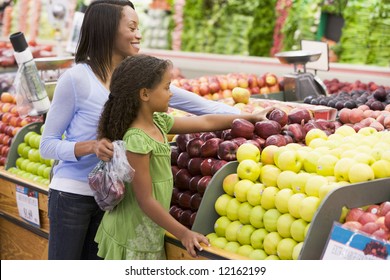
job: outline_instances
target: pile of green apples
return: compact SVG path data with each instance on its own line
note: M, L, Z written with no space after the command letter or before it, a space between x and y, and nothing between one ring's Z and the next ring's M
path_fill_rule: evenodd
M33 131L28 131L24 137L24 142L20 143L17 148L17 152L19 156L16 160L16 166L8 169L7 171L23 178L27 180L45 185L49 185L50 181L50 175L51 169L54 163L54 159L45 159L40 156L39 148L40 144L41 136L44 126L41 126L40 133Z
M335 189L346 185L374 180L380 178L390 177L390 131L378 131L372 127L362 128L357 132L350 126L344 125L336 129L334 134L328 135L319 129L312 129L306 134L305 141L306 145L291 143L281 147L271 145L264 148L261 153L256 146L249 143L241 145L237 151L237 159L238 163L237 172L227 175L224 179L222 186L224 193L215 201L215 209L219 216L214 225L214 232L207 235L212 245L247 257L251 259L268 259L297 260L304 242L311 223L318 209L325 200L329 193Z

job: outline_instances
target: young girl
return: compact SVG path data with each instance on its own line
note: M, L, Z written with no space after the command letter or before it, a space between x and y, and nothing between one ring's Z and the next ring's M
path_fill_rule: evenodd
M196 257L196 249L202 250L200 243L210 245L206 237L190 230L175 220L168 212L170 206L173 184L170 161L170 146L166 138L167 133L177 134L221 130L229 128L236 115L208 115L177 118L166 114L170 98L171 65L169 61L145 55L137 55L125 59L114 71L111 82L109 99L105 105L98 127L98 139L107 138L112 141L124 139L126 145L128 162L135 170L134 180L127 186L125 198L111 211L105 213L95 239L99 247L98 255L105 259L164 259L164 232L168 231L174 235L180 240L191 256ZM269 110L265 110L257 115L241 115L239 116L253 122L263 120Z

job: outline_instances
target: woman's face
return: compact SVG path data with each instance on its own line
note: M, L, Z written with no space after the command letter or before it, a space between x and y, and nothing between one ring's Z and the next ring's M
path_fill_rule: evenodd
M119 56L123 59L128 56L134 55L138 53L140 48L140 42L142 37L138 28L139 23L138 16L134 9L128 6L125 6L122 11L122 15L117 32L113 50L113 56Z

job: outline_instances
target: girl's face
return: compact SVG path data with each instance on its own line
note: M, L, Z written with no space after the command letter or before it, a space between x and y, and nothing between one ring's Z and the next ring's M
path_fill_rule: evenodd
M140 48L140 42L142 38L138 26L139 23L138 16L134 9L128 6L125 6L122 11L122 15L117 32L113 50L113 55L119 56L123 59L128 56L134 55L138 53Z
M170 97L171 99L172 94L170 90L171 78L172 78L171 69L167 69L164 74L161 82L155 88L151 90L151 94L150 105L152 106L152 110L155 112L166 112L168 109L169 103Z

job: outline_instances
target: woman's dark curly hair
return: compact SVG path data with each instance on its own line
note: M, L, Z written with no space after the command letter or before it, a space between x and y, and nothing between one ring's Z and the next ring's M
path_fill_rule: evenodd
M110 90L110 96L108 100L105 104L98 125L98 139L106 138L112 141L121 140L129 127L136 117L140 108L140 100L139 93L144 88L149 89L153 89L160 83L165 72L171 67L172 63L168 60L164 60L154 57L146 55L134 55L123 60L114 71L111 79Z

